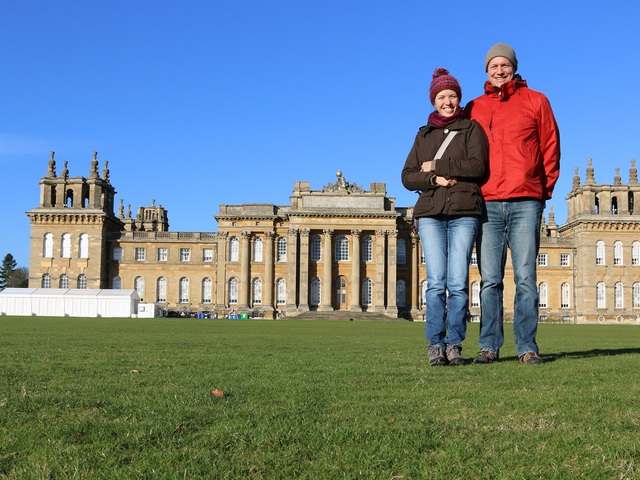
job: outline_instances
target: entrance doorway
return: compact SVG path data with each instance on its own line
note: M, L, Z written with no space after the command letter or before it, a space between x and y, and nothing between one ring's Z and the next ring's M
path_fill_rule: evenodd
M337 310L342 310L347 308L347 282L345 277L339 276L336 282L336 291L335 304L334 308Z

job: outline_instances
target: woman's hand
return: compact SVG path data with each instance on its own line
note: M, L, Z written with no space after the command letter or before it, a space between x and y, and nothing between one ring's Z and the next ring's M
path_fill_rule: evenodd
M447 179L447 178L440 176L436 176L435 179L435 183L440 186L445 187L450 187L457 184L457 180L454 178Z
M422 163L420 171L423 172L427 172L431 171L432 163L432 161L427 161Z

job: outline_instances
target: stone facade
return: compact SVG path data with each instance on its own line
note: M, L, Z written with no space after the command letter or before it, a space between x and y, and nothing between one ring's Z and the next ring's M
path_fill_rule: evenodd
M171 312L207 312L222 315L232 312L257 312L266 318L303 315L310 312L367 313L422 321L425 312L424 295L426 280L420 240L412 231L413 207L396 207L394 198L387 196L385 183L371 183L368 189L347 181L339 171L334 182L313 191L309 182L295 182L289 205L261 204L220 205L217 232L170 232L167 211L161 206L139 207L135 215L121 203L114 213L115 188L111 185L107 161L100 176L95 152L88 177L69 177L66 161L59 176L52 151L46 175L41 180L40 205L26 213L31 221L30 287L67 288L135 288L144 302L154 302ZM640 323L640 212L633 208L640 195L637 174L633 159L628 184L622 184L618 171L612 185L597 185L590 159L585 183L581 186L577 168L568 202L568 220L558 227L551 208L548 221L543 220L538 272L541 321L569 323ZM470 270L470 319L479 319L479 276L477 266L472 263ZM514 287L509 256L505 281L505 319L512 318Z

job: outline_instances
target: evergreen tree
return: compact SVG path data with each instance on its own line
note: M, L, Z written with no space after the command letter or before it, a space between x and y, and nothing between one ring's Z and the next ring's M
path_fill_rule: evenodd
M16 269L17 263L13 256L9 252L4 258L0 267L0 289L7 287L7 284L11 276Z

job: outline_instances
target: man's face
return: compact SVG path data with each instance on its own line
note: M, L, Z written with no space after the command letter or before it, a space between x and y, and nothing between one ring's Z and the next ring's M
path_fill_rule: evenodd
M487 71L489 80L493 87L498 87L512 80L514 76L514 70L510 61L504 57L494 57L489 62Z

